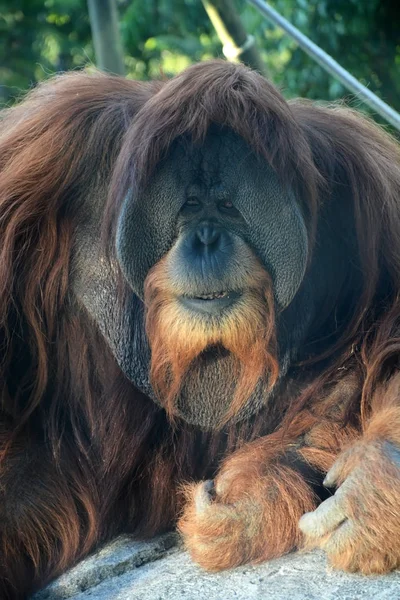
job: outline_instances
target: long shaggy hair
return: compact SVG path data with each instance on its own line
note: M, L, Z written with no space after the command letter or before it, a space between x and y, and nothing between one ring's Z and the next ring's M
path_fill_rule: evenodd
M152 385L172 421L175 413L175 399L182 389L186 376L195 376L190 371L191 364L204 352L211 347L221 346L236 360L232 372L232 378L236 382L234 395L229 409L221 425L225 423L240 410L252 393L260 379L267 378L270 389L275 384L279 373L279 368L276 353L275 320L274 302L271 281L265 270L254 257L244 287L247 291L235 311L230 312L222 321L219 317L212 322L198 317L189 316L179 304L176 292L172 287L166 266L168 254L150 271L145 283L146 331L152 351L150 372Z
M145 104L127 133L112 177L105 224L107 233L113 231L120 206L128 190L144 188L157 163L164 158L175 138L186 135L196 142L203 140L212 125L217 124L231 129L242 137L258 155L263 156L276 172L282 183L295 189L308 217L308 226L311 249L314 240L319 210L323 202L334 201L336 193L345 193L353 204L354 225L363 278L361 300L354 306L336 343L327 346L324 352L310 358L312 363L332 358L332 366L324 371L294 407L295 413L329 382L339 368L347 365L355 349L366 378L362 391L364 413L379 379L384 363L395 357L399 349L400 240L399 236L400 218L400 152L398 143L371 121L357 112L337 105L319 106L304 100L285 101L268 82L249 71L216 61L197 65L173 79ZM381 302L383 280L385 284L385 301Z
M244 67L217 61L197 65L168 82L140 83L98 74L76 73L55 78L32 91L20 105L3 112L0 130L0 388L1 414L0 443L1 522L0 537L0 597L19 598L64 570L100 542L125 529L146 537L173 525L183 499L175 492L182 480L212 478L221 459L245 442L283 428L303 409L302 423L311 424L339 400L331 391L352 371L358 384L340 400L354 414L368 415L374 393L398 364L400 301L400 158L397 143L367 119L341 106L319 106L303 101L285 102L270 84ZM164 412L136 390L120 371L104 340L72 294L70 264L75 249L76 207L82 205L99 181L110 191L104 214L104 236L113 247L116 220L127 190L143 188L175 138L185 135L198 142L205 138L211 123L232 129L272 166L283 183L295 189L306 213L311 248L315 237L320 207L338 192L347 194L354 210L354 226L362 274L362 298L353 306L336 342L310 358L308 385L288 389L275 405L266 407L255 418L212 434L181 423L172 430ZM148 333L153 345L152 377L169 413L191 360L209 344L221 342L234 351L242 368L232 410L237 412L267 363L276 377L272 303L268 278L254 288L254 302L247 315L222 331L203 332L184 329L190 345L182 342L176 355L171 350L177 339L167 282L163 280L162 264L157 266L147 279ZM252 342L254 356L245 354L245 345ZM262 324L263 335L256 334L257 323Z

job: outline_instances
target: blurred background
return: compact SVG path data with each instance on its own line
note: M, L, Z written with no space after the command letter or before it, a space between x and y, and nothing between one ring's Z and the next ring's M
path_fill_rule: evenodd
M120 69L129 78L140 79L173 75L194 62L223 56L221 40L211 22L213 3L200 0L89 0L89 6L86 0L0 0L0 104L8 105L36 83L58 72L97 65L93 38L101 33L102 13L92 14L104 4L112 2L117 16L116 39L110 46L110 53L120 54ZM400 2L392 0L272 0L270 4L364 84L394 108L400 111ZM349 96L349 92L310 58L280 29L271 24L244 0L230 0L230 6L246 32L255 38L255 48L264 71L282 90L287 97L300 96L317 99L330 100Z

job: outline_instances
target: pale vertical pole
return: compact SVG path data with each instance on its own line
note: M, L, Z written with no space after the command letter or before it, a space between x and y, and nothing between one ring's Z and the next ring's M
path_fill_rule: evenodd
M115 0L88 0L88 8L97 66L102 70L112 73L121 75L125 75L122 47L119 31L118 22L118 15Z

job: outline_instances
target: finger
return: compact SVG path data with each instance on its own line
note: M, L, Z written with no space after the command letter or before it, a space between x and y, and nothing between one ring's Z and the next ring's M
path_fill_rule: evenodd
M352 458L355 459L356 457L356 453L354 448L352 448L347 451L343 452L335 462L331 468L328 472L322 484L326 487L333 487L337 485L342 483L349 474L350 470L354 467Z
M197 490L195 492L195 506L197 512L204 512L212 503L213 499L215 495L214 488L214 483L211 479L201 483L197 486Z
M321 541L321 546L328 554L333 555L342 553L349 550L349 548L356 539L356 534L354 522L348 519L346 521L342 522L332 534L332 535Z
M300 530L307 536L317 538L322 537L336 529L339 525L345 521L347 517L343 507L341 497L336 494L324 501L315 511L304 514L299 521Z

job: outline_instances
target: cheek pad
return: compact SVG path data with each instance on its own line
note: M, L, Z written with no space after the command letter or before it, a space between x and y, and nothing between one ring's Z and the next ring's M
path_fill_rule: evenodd
M125 198L118 221L116 239L117 258L125 278L136 295L143 299L144 281L149 271L167 252L171 247L175 239L176 219L182 203L181 197L182 191L175 180L171 176L161 177L154 178L145 191L136 199L131 192Z
M226 187L231 189L234 203L246 221L250 246L254 249L273 279L276 302L281 309L288 307L300 287L307 266L308 246L307 229L299 206L292 191L283 188L272 169L251 155L239 165L231 163L225 171ZM184 201L186 172L182 163L179 171L167 160L142 194L135 198L131 191L125 198L118 221L116 243L117 255L123 274L134 292L142 299L144 282L149 270L172 248L176 235L176 218Z
M254 179L242 178L240 188L237 193L236 206L241 212L247 224L250 235L249 242L271 275L273 281L275 298L279 307L283 309L287 307L293 299L299 288L304 277L307 264L308 250L308 239L306 226L299 206L292 191L283 189L272 170L266 165L265 172L254 174Z

